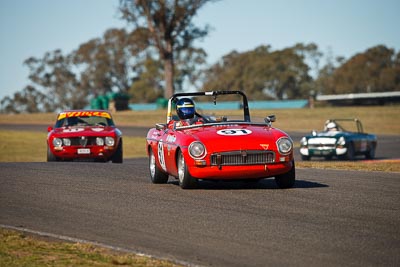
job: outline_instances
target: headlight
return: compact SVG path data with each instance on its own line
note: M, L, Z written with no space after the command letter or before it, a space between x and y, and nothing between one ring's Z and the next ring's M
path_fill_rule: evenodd
M63 144L66 146L71 146L71 140L67 138L63 138Z
M104 144L104 139L99 137L97 137L96 140L96 145L101 146L105 145Z
M61 147L62 145L62 140L58 138L54 138L53 141L53 145L56 147Z
M344 146L346 143L345 139L342 135L338 140L337 143L337 145Z
M308 143L306 137L303 137L300 141L300 145L303 146L307 146Z
M105 140L105 144L108 146L114 146L115 142L114 138L110 137L106 137Z
M202 142L194 141L196 142L192 142L189 146L189 153L191 156L192 157L197 159L204 158L206 154L206 150L204 144L200 143Z
M289 138L283 137L284 138L280 138L277 142L278 149L281 154L287 154L291 151L293 146L292 142Z

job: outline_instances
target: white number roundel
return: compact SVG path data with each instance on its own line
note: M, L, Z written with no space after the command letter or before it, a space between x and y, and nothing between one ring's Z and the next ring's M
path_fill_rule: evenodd
M247 135L252 133L252 131L248 129L225 129L217 131L217 134L221 135L230 136L238 136Z

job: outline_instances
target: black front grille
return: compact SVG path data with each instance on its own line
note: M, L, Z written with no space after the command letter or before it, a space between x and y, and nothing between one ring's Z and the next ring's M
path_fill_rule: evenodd
M82 147L96 145L96 137L78 137L74 138L71 138L71 146L84 146Z
M248 151L242 150L244 151L233 151L229 152L215 153L211 155L211 165L221 166L225 166L250 165L257 165L275 162L275 153L272 151L261 151L257 150L253 151Z

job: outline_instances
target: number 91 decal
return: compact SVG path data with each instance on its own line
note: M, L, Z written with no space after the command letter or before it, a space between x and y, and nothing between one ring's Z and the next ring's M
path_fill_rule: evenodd
M217 134L221 135L230 136L237 136L248 135L252 133L252 131L247 129L225 129L217 131Z

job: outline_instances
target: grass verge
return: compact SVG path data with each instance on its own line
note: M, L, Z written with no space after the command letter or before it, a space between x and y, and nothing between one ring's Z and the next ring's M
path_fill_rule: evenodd
M166 267L181 266L170 262L158 260L148 257L135 255L130 253L121 253L89 244L63 242L59 241L45 239L41 237L29 235L21 232L5 229L0 229L0 266L16 267L25 266L35 267L36 266L59 266L57 267L69 266L144 266Z
M307 168L330 169L351 170L358 171L371 171L394 172L400 172L400 160L358 160L356 161L296 161L296 168Z

